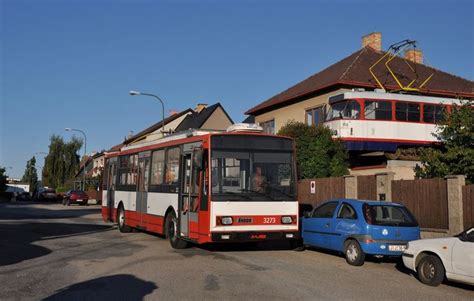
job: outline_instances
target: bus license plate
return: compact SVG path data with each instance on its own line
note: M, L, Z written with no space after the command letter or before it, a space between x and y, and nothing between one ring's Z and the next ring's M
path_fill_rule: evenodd
M389 245L389 251L400 252L401 252L405 251L406 247L405 245Z

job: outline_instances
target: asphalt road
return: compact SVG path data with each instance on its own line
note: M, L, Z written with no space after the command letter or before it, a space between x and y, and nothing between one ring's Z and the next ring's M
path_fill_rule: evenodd
M288 250L285 244L264 244L257 247L237 245L221 245L193 247L183 250L172 250L168 242L157 236L139 232L121 234L114 225L102 222L99 206L65 207L55 204L0 204L0 300L170 300L198 299L215 300L239 299L280 300L300 299L309 300L469 300L474 300L474 287L450 283L445 283L436 288L423 285L397 261L367 262L363 267L354 267L347 265L344 259L336 254L325 253L314 250L299 252Z

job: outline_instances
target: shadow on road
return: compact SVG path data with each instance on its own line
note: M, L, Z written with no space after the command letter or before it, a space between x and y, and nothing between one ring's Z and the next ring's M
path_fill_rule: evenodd
M46 239L53 239L69 237L79 235L85 235L109 230L113 227L109 225L79 224L51 223L26 223L24 224L0 224L0 266L4 266L18 263L22 261L47 255L52 252L50 249L36 245L33 243Z
M271 241L250 242L228 243L216 243L200 245L192 245L195 247L203 249L208 251L229 252L247 252L264 251L291 250L291 246L289 241L277 240Z
M50 219L71 218L84 216L86 215L100 213L101 208L97 207L89 208L91 207L82 208L66 209L67 207L63 209L56 204L48 204L51 206L55 206L55 209L44 208L45 204L41 203L43 208L33 207L31 203L16 203L14 204L0 204L0 220L13 220L36 219Z
M119 274L117 275L107 276L94 279L75 284L64 288L58 291L54 294L44 299L49 301L56 300L143 300L144 296L148 295L158 288L156 284L152 282L142 280L132 275L124 274Z

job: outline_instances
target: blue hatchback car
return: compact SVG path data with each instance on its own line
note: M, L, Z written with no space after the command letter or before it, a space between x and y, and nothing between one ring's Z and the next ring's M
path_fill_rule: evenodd
M370 201L347 199L341 199L325 202L310 212L305 212L302 222L302 237L304 246L311 246L343 252L348 263L355 266L363 265L366 254L384 256L400 256L405 249L408 242L420 238L420 229L416 220L407 208L400 204L388 202Z

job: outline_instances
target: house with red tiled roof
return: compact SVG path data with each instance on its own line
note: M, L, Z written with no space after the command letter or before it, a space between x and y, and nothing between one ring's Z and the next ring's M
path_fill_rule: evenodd
M277 132L281 126L291 119L298 121L307 121L306 115L328 102L329 97L356 88L363 88L368 91L379 88L375 80L369 72L370 67L385 54L380 43L369 44L345 58L276 95L247 110L245 114L255 116L255 121L261 124L273 121L274 125L273 132ZM419 94L433 96L460 97L474 99L474 82L427 66L422 64L420 59L412 59L415 66L418 77L413 86L419 84L430 75L434 74L432 78L424 87L420 89ZM392 63L393 69L403 84L407 85L413 78L413 73L403 61L411 57L412 53L408 52L405 58L397 57ZM395 90L399 88L395 80L386 68L381 63L374 71L387 89ZM381 33L372 33L379 35Z
M362 48L323 70L260 103L245 112L249 115L269 133L275 133L290 120L304 122L310 125L318 125L323 123L325 118L327 105L330 97L355 90L372 91L383 89L388 92L399 92L415 94L419 96L442 97L454 99L474 99L474 82L431 67L423 63L423 53L419 48L410 49L394 57L390 62L390 71L384 63L376 64L387 52L382 50L380 33L376 32L362 37ZM412 171L413 162L389 162L384 158L378 161L373 153L367 164L385 165L379 169L369 172L386 171L389 164L407 164ZM401 87L417 87L416 91L401 91ZM372 66L373 75L370 71Z

